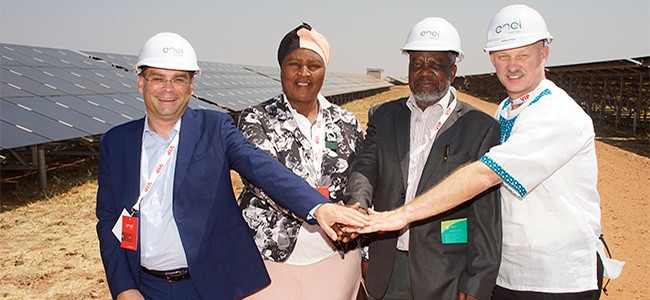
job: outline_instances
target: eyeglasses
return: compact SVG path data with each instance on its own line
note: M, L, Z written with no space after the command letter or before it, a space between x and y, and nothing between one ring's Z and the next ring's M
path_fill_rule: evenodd
M174 88L178 88L179 89L187 87L190 83L191 82L191 78L181 77L177 77L170 79L166 79L162 77L158 76L153 76L148 78L144 76L143 77L144 79L151 84L154 89L157 89L162 87L168 82L170 82Z

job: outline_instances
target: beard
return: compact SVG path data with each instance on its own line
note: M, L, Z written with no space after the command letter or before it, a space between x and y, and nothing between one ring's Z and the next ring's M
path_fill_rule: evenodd
M424 106L428 107L438 102L445 96L448 91L450 87L450 80L446 80L441 88L436 91L427 93L420 92L416 92L412 94L416 102L419 106Z

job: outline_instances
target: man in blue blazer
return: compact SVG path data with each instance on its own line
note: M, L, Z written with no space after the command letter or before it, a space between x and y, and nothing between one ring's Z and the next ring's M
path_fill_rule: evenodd
M136 68L138 75L138 90L143 94L147 113L145 117L113 128L102 137L101 144L96 214L99 220L97 226L101 254L111 294L115 299L234 299L242 297L266 286L270 281L247 225L241 215L234 197L230 175L231 168L262 188L279 203L312 224L318 222L333 240L337 238L331 226L338 222L358 226L367 225L367 217L353 209L331 203L303 180L267 154L249 144L234 125L231 117L220 112L186 108L193 92L194 76L200 72L193 47L181 36L171 33L161 33L152 37L143 45Z

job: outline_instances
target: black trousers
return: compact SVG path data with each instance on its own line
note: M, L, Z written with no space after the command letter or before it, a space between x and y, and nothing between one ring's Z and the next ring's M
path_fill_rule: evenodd
M494 290L492 300L599 300L603 282L603 265L600 257L597 254L597 269L598 289L583 292L571 293L548 293L524 291L517 291L504 288L497 285Z
M413 299L411 292L408 262L408 257L405 251L396 251L394 266L392 272L388 287L386 292L381 300L408 300ZM370 294L368 299L375 300L380 300L371 296Z

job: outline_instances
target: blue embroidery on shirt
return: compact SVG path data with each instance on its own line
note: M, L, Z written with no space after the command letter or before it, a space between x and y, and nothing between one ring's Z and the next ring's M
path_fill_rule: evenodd
M500 129L500 143L503 144L509 137L516 120L517 120L518 115L513 118L508 120L501 116L499 117ZM533 104L539 100L543 96L551 94L551 92L549 89L545 89L535 98L530 102L529 106ZM505 102L503 106L504 108L511 104L509 97Z
M527 191L523 185L521 184L497 163L489 157L487 155L483 155L479 160L489 167L491 169L499 176L503 179L503 181L518 193L520 198L527 194Z

